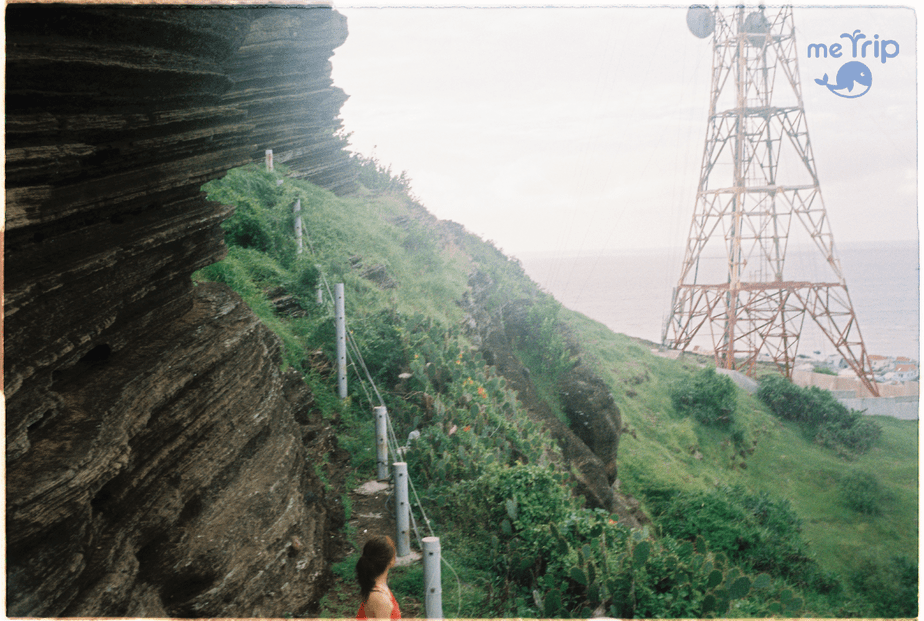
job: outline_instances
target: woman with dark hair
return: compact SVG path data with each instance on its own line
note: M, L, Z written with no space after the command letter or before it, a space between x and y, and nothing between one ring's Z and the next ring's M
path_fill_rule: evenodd
M356 576L360 586L362 601L356 619L378 618L391 619L400 619L401 615L398 603L387 585L388 570L395 564L396 556L396 548L391 538L387 536L377 536L369 540L364 546L362 555L356 563Z

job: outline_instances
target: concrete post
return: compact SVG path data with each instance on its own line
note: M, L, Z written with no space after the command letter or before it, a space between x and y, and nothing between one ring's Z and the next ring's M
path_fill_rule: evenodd
M396 505L397 538L396 545L397 550L396 555L399 557L409 556L410 552L409 509L408 483L407 466L406 462L394 462Z
M337 283L335 286L335 308L336 330L336 343L337 363L338 385L339 397L344 400L347 396L346 363L345 311L344 296L344 283Z
M297 199L294 207L295 219L295 232L297 243L297 253L300 254L303 250L301 215L300 216L301 209L301 204L300 199Z
M424 537L422 541L423 549L423 562L425 593L425 616L429 619L443 619L441 595L441 558L440 539L436 537Z
M265 152L266 162L266 168L268 172L272 172L274 170L273 163L273 153L271 149L267 149Z
M384 406L378 406L374 408L375 416L376 442L377 464L377 480L385 480L388 478L388 458L387 433L387 408Z

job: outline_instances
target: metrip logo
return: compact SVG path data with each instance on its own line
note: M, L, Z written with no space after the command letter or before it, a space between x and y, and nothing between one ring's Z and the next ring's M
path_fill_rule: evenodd
M872 73L868 66L862 62L854 60L847 62L841 66L836 75L836 83L831 85L828 81L828 76L826 72L822 79L815 79L815 83L827 87L833 94L846 98L856 98L866 94L870 90L872 83ZM897 57L900 49L898 42L893 40L879 40L879 35L875 34L872 40L860 41L867 36L858 29L851 33L844 33L839 36L850 41L850 50L854 59L867 57L869 47L872 46L872 57L880 59L881 63L885 64L888 59ZM843 45L837 42L830 45L819 43L808 44L807 55L811 59L814 51L815 58L828 57L829 52L832 58L840 58L844 55ZM853 94L853 89L857 84L867 87L860 92Z

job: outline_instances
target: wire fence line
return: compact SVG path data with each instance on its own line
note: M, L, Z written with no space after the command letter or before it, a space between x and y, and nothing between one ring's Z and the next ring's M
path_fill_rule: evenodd
M386 414L387 442L390 456L402 454L399 448L410 449L410 439L404 447L400 447L384 400L362 356L361 351L347 325L345 330L348 366L353 367L355 375L371 409L378 405L385 408ZM414 501L430 536L436 537L431 522L424 509L412 479L408 473L407 479ZM330 284L319 265L317 266L319 277L327 293L324 298L326 311L334 315L334 294ZM458 595L457 617L461 610L461 580L457 572L441 553L440 560L453 574L457 583ZM424 543L419 531L413 510L409 510L409 516L419 550L424 551ZM307 242L310 251L313 256L318 257L305 224L299 220L303 237ZM370 386L374 396L370 391Z

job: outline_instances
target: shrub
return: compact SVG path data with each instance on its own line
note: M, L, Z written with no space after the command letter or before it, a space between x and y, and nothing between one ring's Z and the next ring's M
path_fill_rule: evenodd
M851 586L869 602L872 608L865 616L872 616L888 618L902 617L907 618L915 618L918 613L918 565L905 556L891 558L884 562L873 558L864 559L861 569L854 572L851 576Z
M736 387L728 376L718 374L714 368L708 367L699 373L675 386L671 394L672 402L676 411L683 416L691 416L701 424L722 428L729 428L734 421L736 405Z
M504 316L508 328L516 334L517 346L533 371L538 371L550 377L558 377L574 367L570 350L563 333L564 327L559 317L561 305L551 297L543 295L532 301L518 304L527 310L519 315Z
M772 413L780 418L799 423L805 433L820 445L831 449L845 457L855 457L863 454L871 448L882 434L881 426L873 420L863 416L861 412L850 410L836 400L830 392L816 387L800 388L784 377L776 375L764 378L761 382L757 395L770 409Z
M841 478L838 487L839 497L844 506L857 512L869 515L880 515L883 511L883 504L888 501L891 496L876 476L870 473L859 471L852 471Z
M767 376L762 380L758 389L757 396L771 409L772 413L782 419L807 424L814 427L830 417L836 416L847 409L834 399L830 392L824 391L817 387L802 388L794 384L785 377L779 375Z
M316 265L306 263L299 267L296 276L291 286L292 292L305 300L312 300L316 295L317 287L321 279L321 273Z
M846 407L842 416L830 419L819 426L815 439L818 444L832 449L846 457L854 457L866 453L878 440L883 432L881 426L875 421L854 410L847 411Z
M494 531L509 532L524 530L562 520L572 510L577 509L574 500L562 483L561 477L552 470L544 466L519 464L511 467L500 466L495 464L486 468L483 474L473 481L459 483L457 489L459 499L464 499L463 506L480 520L488 520Z
M255 166L247 166L229 171L224 178L214 180L204 185L202 189L207 192L208 200L235 207L234 212L221 225L225 232L225 240L228 245L265 252L284 265L289 265L295 256L294 222L293 205L301 193L289 186L277 184L286 170L280 166L276 172L268 172Z
M392 192L400 194L404 194L413 199L410 187L411 181L406 170L395 176L390 165L384 165L373 155L368 157L355 153L350 155L350 163L356 172L358 181L369 190L380 192Z
M802 522L786 499L772 497L767 493L750 494L741 486L722 487L709 492L661 492L650 501L657 513L656 522L664 534L682 540L692 540L701 535L714 551L726 554L730 560L747 569L765 572L807 586L822 587L828 590L837 588L837 584L831 584L811 557L802 536Z

